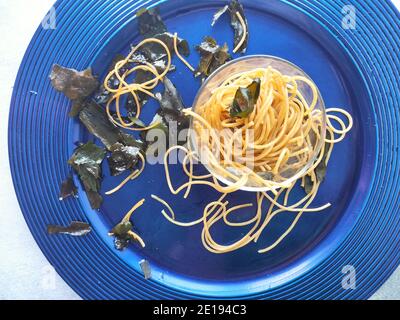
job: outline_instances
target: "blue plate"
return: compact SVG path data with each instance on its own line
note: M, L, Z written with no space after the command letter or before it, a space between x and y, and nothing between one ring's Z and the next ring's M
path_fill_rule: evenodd
M79 199L58 200L60 182L69 175L67 163L77 141L93 139L78 123L67 116L71 102L51 88L48 76L53 63L80 69L92 66L96 74L103 78L115 53L127 53L131 44L140 41L134 12L141 8L158 5L170 31L177 32L194 46L206 35L212 35L232 48L233 36L226 16L212 29L210 22L215 11L227 1L138 1L120 0L78 1L66 0L55 3L56 25L55 30L39 27L21 65L14 89L9 122L9 151L14 184L23 213L31 231L46 257L70 286L82 297L88 299L222 298L301 299L367 299L389 276L400 262L399 165L400 33L399 14L389 1L311 1L243 0L250 28L250 41L247 54L269 54L287 59L305 70L318 85L327 106L342 106L354 116L355 126L347 138L335 147L327 178L323 184L314 205L330 202L334 205L323 212L305 214L293 232L272 253L258 254L256 249L270 244L294 218L290 213L281 215L262 236L261 241L229 254L219 255L211 254L201 246L200 228L181 228L168 223L160 214L161 206L149 198L152 192L172 203L183 220L199 217L203 205L216 197L215 193L206 188L195 188L189 202L170 195L161 165L148 166L142 177L111 197L106 197L100 212L91 210L83 190L79 186ZM142 197L148 200L134 216L135 226L147 243L145 250L133 245L123 252L116 251L107 233L132 205ZM86 237L48 236L45 229L48 223L67 224L72 220L89 221L95 230ZM189 107L200 85L179 61L174 60L179 70L170 76ZM351 265L356 273L356 289L347 289L342 286L343 272ZM143 258L150 262L153 278L145 281L138 264ZM345 5L351 4L356 11L355 29L348 28ZM113 188L122 178L111 178L105 165L103 191ZM217 234L218 240L231 241L240 235L235 231L222 229ZM240 192L231 197L233 202L243 202L253 198L252 194ZM158 106L152 101L145 108L144 118L149 121ZM196 65L199 58L193 49L188 61ZM180 170L173 170L176 181L184 178ZM242 218L252 214L243 210Z

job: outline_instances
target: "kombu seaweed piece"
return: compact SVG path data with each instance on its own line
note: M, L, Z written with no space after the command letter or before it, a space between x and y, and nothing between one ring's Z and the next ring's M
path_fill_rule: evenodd
M144 45L139 49L148 62L152 62L153 64L157 62L162 61L167 62L167 54L164 48L160 44L156 43L149 43ZM154 38L161 40L168 48L171 53L175 53L174 46L174 35L168 32L166 32L159 34L155 35ZM190 54L190 50L189 45L187 41L178 37L177 42L177 47L181 55L187 56ZM163 71L165 70L165 66L162 70ZM160 66L157 67L160 69Z
M54 64L50 76L50 78L52 85L57 91L61 92L71 100L76 101L82 101L88 97L95 92L99 85L98 80L94 77L90 68L83 71L76 71L78 70L63 67L57 64Z
M304 178L304 189L307 194L310 194L313 188L314 183L313 182L311 178L311 176L307 175Z
M329 143L325 143L324 154L321 161L315 169L315 170L317 181L322 182L324 181L327 171L327 168L326 161L329 151L330 146Z
M169 78L165 77L164 82L164 86L165 88L163 94L157 93L156 98L160 105L160 107L163 112L176 114L181 115L183 110L185 107L181 96L174 85Z
M151 124L158 123L160 124L147 132L150 132L154 129L161 129L166 133L167 137L167 141L175 141L179 144L186 144L186 138L185 141L179 141L178 138L181 131L189 128L190 121L188 117L184 115L183 111L184 107L185 107L181 96L172 82L165 76L164 83L165 88L163 94L157 93L155 96L160 105L160 107L157 112Z
M129 245L131 238L128 232L132 229L133 225L130 221L123 221L118 224L111 230L110 235L114 236L114 245L117 250L123 250Z
M107 158L110 170L112 176L116 176L121 174L127 170L133 169L138 162L139 158L139 154L142 150L137 147L131 146L126 146L120 143L116 143L116 144L112 146L110 150L112 154Z
M135 14L138 20L140 34L145 38L155 37L155 35L163 33L167 31L167 29L159 13L158 7L147 9L144 8L140 10Z
M238 14L240 15L245 23L246 27L246 36L245 40L238 50L238 52L245 53L247 49L248 44L249 34L248 29L249 31L247 20L245 16L243 7L238 0L231 0L230 4L221 9L215 14L212 23L212 27L217 21L224 13L229 12L230 14L230 20L231 20L230 24L234 31L234 49L238 46L243 37L245 31L237 15Z
M324 180L327 172L327 168L326 161L328 155L329 149L329 143L325 143L324 155L323 156L321 161L315 169L314 171L316 175L316 181L322 183ZM311 176L307 175L305 177L304 189L307 194L309 194L312 190L314 184L311 178Z
M87 103L80 113L79 116L80 121L82 122L89 132L101 140L108 150L111 151L112 147L117 143L121 143L125 146L131 146L140 148L142 151L145 147L144 142L139 140L135 139L132 135L124 133L111 122L108 117L104 109L99 105L92 101L92 102ZM125 121L129 122L135 119L134 118L125 118ZM140 122L138 119L138 126L140 126Z
M165 76L164 83L165 88L163 94L156 94L156 98L160 104L160 108L157 113L161 118L163 120L162 123L167 126L169 133L170 138L172 141L176 141L180 144L186 144L186 138L185 141L179 141L178 138L181 131L189 128L190 122L190 118L183 114L183 110L185 107L181 96L172 82Z
M123 144L127 146L131 146L139 148L142 151L140 152L145 152L146 146L146 142L140 139L137 139L131 135L130 134L122 133L123 143Z
M63 200L71 196L74 197L78 196L77 195L77 189L73 181L72 175L71 177L70 175L67 179L62 182L60 190L60 194L59 199L62 200Z
M124 220L119 223L110 231L109 235L114 237L114 245L116 249L121 251L127 248L131 241L138 241L133 237L131 233L130 233L133 227L133 225L130 221L126 221Z
M195 77L202 76L204 80L206 78L217 69L228 61L232 58L228 51L229 51L227 44L224 44L224 46L219 46L214 38L208 36L203 39L203 41L200 45L196 46L196 50L199 52L201 59L198 67L195 72Z
M108 150L115 144L118 142L122 142L123 138L120 130L113 124L112 124L103 108L95 102L91 101L92 102L87 103L84 108L79 112L79 118L82 123L87 129L90 133L97 137L105 145Z
M78 175L84 187L90 203L93 209L99 209L103 199L99 193L101 187L102 173L101 166L106 154L106 150L97 146L93 142L89 142L82 145L77 148L68 162Z
M251 112L253 112L255 106L259 98L260 93L261 79L255 79L247 88L240 87L237 91L230 109L230 113L231 117L237 117L244 118L248 117Z
M160 40L165 43L171 53L174 53L174 35L168 31L159 13L158 8L153 8L149 9L142 9L137 12L139 27L139 31L144 39L151 38L155 38ZM143 62L149 62L155 65L159 71L163 71L165 70L167 54L162 46L156 43L147 43L140 48L140 52L133 57L133 61L143 64ZM190 49L187 41L178 37L177 40L177 46L180 53L186 56L190 55ZM164 62L164 67L162 68L162 62ZM163 70L159 70L160 66Z
M85 106L79 113L79 118L82 123L86 127L89 132L101 140L102 142L108 149L114 144L120 140L120 133L119 129L112 124L108 118L107 114L101 106L94 102L88 102Z
M93 95L93 100L98 104L106 104L110 98L111 94L107 89L106 90L104 86L103 83ZM109 69L108 68L108 72L114 70L116 64L120 61L125 59L126 57L120 54L117 54L113 59ZM117 79L115 75L113 75L108 82L109 86L115 89L117 88L119 84L119 80ZM130 68L130 64L128 62L125 66L120 69L120 73L121 75L126 72Z
M86 235L91 232L91 227L88 223L77 221L72 221L69 226L49 225L47 227L47 232L49 235L62 234L79 237L77 236L82 236Z
M110 170L112 176L116 176L122 174L124 171L133 169L137 163L139 158L138 153L141 152L145 154L146 145L143 141L136 139L131 135L123 132L112 124L103 108L93 102L88 103L80 113L79 118L88 130L88 131L101 140L111 154L108 158L108 162ZM101 201L94 193L91 198ZM133 120L129 118L124 120L127 122Z

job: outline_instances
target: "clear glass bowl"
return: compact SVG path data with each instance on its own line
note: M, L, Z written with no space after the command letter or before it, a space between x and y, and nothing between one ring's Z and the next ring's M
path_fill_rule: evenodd
M195 112L208 101L213 90L218 87L228 78L236 74L252 70L258 68L266 68L271 67L288 76L302 76L312 80L304 71L295 65L288 61L277 57L265 55L253 55L233 60L216 70L202 85L194 101L192 109ZM321 139L316 142L313 154L305 165L286 176L284 181L279 181L280 185L285 186L290 184L303 176L310 168L318 157L326 134L326 118L324 101L318 90L318 100L314 110L318 110L322 113ZM202 163L210 173L227 186L233 185L234 180L230 178L224 177L217 173L204 161L205 157L201 152L197 142L197 136L194 127L195 120L192 118L190 126L189 141L190 148L199 155L199 159L203 159ZM279 187L269 187L261 186L253 181L249 181L240 190L256 192L268 191L272 189L276 189ZM307 102L310 103L313 97L312 91L306 83L301 82L297 82L299 90L302 94Z

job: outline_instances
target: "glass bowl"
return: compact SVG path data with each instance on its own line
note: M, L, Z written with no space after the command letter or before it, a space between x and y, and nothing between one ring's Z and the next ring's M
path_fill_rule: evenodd
M236 59L222 66L218 69L203 83L196 96L193 104L192 111L196 113L209 99L213 90L220 86L227 79L237 74L253 70L259 68L265 68L272 67L287 76L301 76L313 81L301 68L288 61L277 57L265 55L253 55ZM326 115L324 102L320 93L317 88L318 98L314 110L321 113L320 140L315 139L314 151L304 166L285 175L283 180L278 181L270 180L278 183L273 183L274 186L268 186L262 185L253 180L249 180L240 190L255 192L264 192L289 186L295 181L304 176L316 160L321 150L326 132ZM198 121L191 117L189 136L189 146L197 155L202 165L217 179L225 185L230 186L235 182L232 178L221 175L214 170L207 160L207 156L201 150L195 128L195 123ZM311 103L313 96L312 91L308 85L301 81L297 81L298 88L308 103ZM266 172L259 172L258 175L265 179ZM229 171L240 179L240 175L234 171Z

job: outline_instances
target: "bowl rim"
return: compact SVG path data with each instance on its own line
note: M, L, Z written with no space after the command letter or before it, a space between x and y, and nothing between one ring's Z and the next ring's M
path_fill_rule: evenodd
M232 60L216 69L202 84L195 97L191 108L193 112L196 112L196 107L203 92L209 83L222 71L236 64L244 61L260 59L271 60L281 62L295 69L299 72L316 86L317 92L322 114L322 130L321 134L322 138L319 142L315 150L314 154L304 167L291 177L280 183L280 186L270 187L253 187L244 185L238 189L243 191L254 192L266 192L279 189L283 187L288 187L304 175L314 163L318 156L321 150L326 137L326 107L323 98L319 89L313 80L302 68L287 60L277 56L260 54L250 55L237 58ZM193 127L194 121L193 117L190 118L190 127L188 141L189 146L194 152L199 153L197 146L195 132ZM234 183L217 174L211 169L209 165L200 162L210 174L227 186L230 186Z

